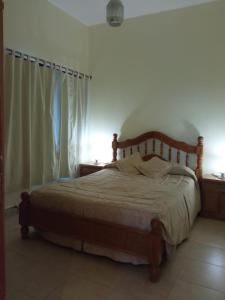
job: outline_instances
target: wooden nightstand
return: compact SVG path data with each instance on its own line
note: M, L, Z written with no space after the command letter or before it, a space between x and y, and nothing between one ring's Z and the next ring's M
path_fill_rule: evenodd
M202 209L201 214L202 216L212 218L225 220L225 180L218 179L215 177L211 175L207 175L202 178L201 182L202 204Z
M93 163L89 162L91 163L83 163L79 165L79 172L81 177L84 176L94 173L101 170L105 167L106 163Z

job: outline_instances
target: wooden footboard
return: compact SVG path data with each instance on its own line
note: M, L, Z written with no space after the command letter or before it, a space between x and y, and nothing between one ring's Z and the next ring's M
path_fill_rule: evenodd
M165 243L162 236L163 224L157 219L153 219L151 222L151 231L148 231L137 229L127 226L101 220L88 218L77 215L71 215L65 212L51 211L41 207L32 205L30 202L30 195L25 192L21 194L22 201L19 207L19 222L21 226L21 235L23 239L28 238L29 230L29 226L32 226L37 229L74 238L92 244L119 251L140 257L147 258L150 265L150 280L154 282L158 281L160 276L160 265L162 261L162 258L165 253Z

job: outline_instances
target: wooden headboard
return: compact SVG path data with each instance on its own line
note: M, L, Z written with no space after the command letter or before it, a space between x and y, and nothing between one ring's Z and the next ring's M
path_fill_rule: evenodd
M196 162L194 169L198 178L202 178L202 169L203 147L203 137L199 136L197 140L197 144L193 146L184 142L175 140L164 134L160 132L154 131L150 131L136 137L132 139L128 139L124 141L117 141L118 135L113 133L112 149L113 147L113 157L112 161L116 161L118 154L118 149L122 150L122 158L123 158L136 152L140 152L142 155L144 160L148 160L154 156L157 156L165 160L170 161L175 161L180 164L181 162L181 151L184 155L185 159L184 165L189 166L189 159L190 155L194 154ZM157 148L159 148L159 153L157 153Z

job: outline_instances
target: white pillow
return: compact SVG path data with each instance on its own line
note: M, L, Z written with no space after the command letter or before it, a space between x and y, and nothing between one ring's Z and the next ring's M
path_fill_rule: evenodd
M144 175L151 178L156 178L161 177L167 174L169 171L171 167L171 165L170 163L163 160L156 156L149 160L150 161L143 162L139 165L136 166L139 171Z
M169 174L176 175L180 175L187 176L193 178L196 182L198 181L195 173L192 169L186 166L177 164L178 163L172 163L171 165L171 169L169 170Z
M116 167L122 172L128 173L131 174L140 174L140 173L136 167L136 166L141 164L143 161L141 156L140 153L136 153L124 159L116 161L115 164Z

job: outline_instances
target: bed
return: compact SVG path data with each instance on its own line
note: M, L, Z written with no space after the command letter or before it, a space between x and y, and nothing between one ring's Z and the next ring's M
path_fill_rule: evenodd
M196 183L191 178L186 176L168 175L158 179L149 179L142 175L132 174L128 176L115 168L118 158L125 159L130 156L141 153L142 159L147 162L156 157L160 158L164 161L175 162L193 168L198 180L202 177L203 138L199 137L196 145L191 145L173 139L164 134L155 131L143 134L133 139L118 141L117 134L114 134L112 145L113 155L112 164L102 171L65 183L53 184L30 193L25 192L21 194L22 201L19 207L19 222L21 226L21 238L28 238L30 225L43 234L46 238L57 237L65 238L70 240L79 241L80 245L78 249L87 252L112 257L107 253L117 253L139 258L150 263L150 280L155 283L160 277L160 266L167 253L166 248L167 244L176 245L187 237L195 217L199 210L190 195L190 189L194 190ZM176 222L166 212L170 210L175 211L176 206L177 216L183 211L184 217ZM156 188L153 195L151 191L152 186ZM179 230L174 231L175 226ZM190 212L194 206L193 213ZM178 194L178 190L183 192ZM178 222L183 226L178 226ZM156 200L157 196L160 201Z

